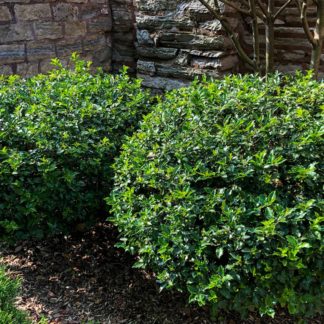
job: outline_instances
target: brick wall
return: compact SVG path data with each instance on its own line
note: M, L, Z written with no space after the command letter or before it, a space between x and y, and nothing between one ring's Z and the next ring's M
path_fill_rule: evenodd
M68 0L64 1L46 0L0 0L0 73L8 74L17 73L26 76L48 71L51 67L50 62L52 57L59 57L66 65L72 52L79 52L82 56L93 61L95 65L99 65L107 70L111 68L112 44L111 32L112 28L112 21L109 3L105 0Z

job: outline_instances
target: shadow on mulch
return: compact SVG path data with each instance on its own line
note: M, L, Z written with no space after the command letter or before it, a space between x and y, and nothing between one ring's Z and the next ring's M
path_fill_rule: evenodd
M160 292L152 275L140 270L131 268L135 258L114 247L117 237L116 232L109 224L100 224L80 237L58 237L39 242L28 241L11 248L7 248L0 252L0 263L5 264L8 268L10 275L22 277L23 282L21 295L17 301L17 305L28 312L35 323L43 316L47 317L50 323L102 323L113 324L118 323L137 324L198 323L212 323L206 310L193 307L186 304L187 299L184 295L172 292ZM247 321L241 321L235 314L226 316L220 323L294 323L294 320L283 314L274 319L262 319L252 314ZM310 322L315 323L324 323L323 317Z

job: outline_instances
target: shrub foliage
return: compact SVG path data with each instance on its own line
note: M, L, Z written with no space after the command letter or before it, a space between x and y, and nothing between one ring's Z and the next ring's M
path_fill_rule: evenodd
M115 188L108 201L114 212L112 219L121 232L121 246L128 251L139 254L138 267L148 267L154 270L162 287L173 287L189 293L191 302L211 306L213 311L234 310L244 315L250 310L257 310L263 315L274 316L278 307L286 307L291 314L308 316L324 310L324 281L323 140L324 84L313 81L310 76L283 77L275 75L266 82L255 76L232 76L219 81L195 83L190 87L172 92L145 119L140 130L124 144L122 153L115 165Z
M150 100L149 94L141 89L140 81L130 79L125 70L120 75L114 76L101 73L90 74L89 64L74 57L74 70L65 69L56 61L58 68L47 75L39 75L27 80L22 80L17 77L1 77L0 84L0 236L24 238L31 236L41 237L45 234L69 230L70 225L77 222L88 222L99 216L100 209L103 209L103 199L110 191L112 183L112 162L119 150L124 136L131 134L148 108Z

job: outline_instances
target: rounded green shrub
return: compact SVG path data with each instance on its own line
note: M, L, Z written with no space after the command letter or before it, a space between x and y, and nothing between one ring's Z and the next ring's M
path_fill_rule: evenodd
M123 150L115 165L115 187L108 201L113 211L112 221L117 225L121 233L121 247L140 256L135 267L148 267L154 271L162 287L175 288L189 293L191 302L211 306L214 313L219 310L238 311L242 316L255 309L262 315L274 316L278 307L288 308L291 314L308 316L324 310L324 224L323 201L323 136L324 84L312 80L310 75L289 77L275 75L267 81L255 76L232 76L220 81L195 83L189 87L172 92L145 118L140 130L123 145Z
M58 68L47 75L39 75L27 80L20 79L16 76L7 78L2 77L0 85L0 238L25 238L31 236L40 238L46 234L70 231L73 224L87 224L95 219L103 216L104 204L103 198L110 193L113 175L112 164L125 136L132 134L144 114L148 111L151 101L149 93L142 90L140 81L130 79L125 71L115 76L99 72L95 74L90 73L90 65L74 56L74 70L64 69L57 60Z

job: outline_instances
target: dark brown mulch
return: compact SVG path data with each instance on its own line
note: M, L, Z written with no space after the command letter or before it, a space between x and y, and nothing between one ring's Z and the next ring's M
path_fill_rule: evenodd
M81 236L56 237L40 242L29 241L21 243L14 247L2 249L0 253L0 262L8 267L9 274L15 277L21 277L23 281L22 292L17 302L18 307L28 312L35 323L44 315L52 323L125 323L129 324L188 323L212 323L206 310L186 305L186 296L173 292L160 292L152 274L132 268L134 258L113 246L117 240L115 231L109 224L100 224ZM251 314L248 320L242 322L234 313L226 316L217 323L295 323L293 319L283 313L274 319L263 319ZM314 323L324 323L324 316L310 321Z

